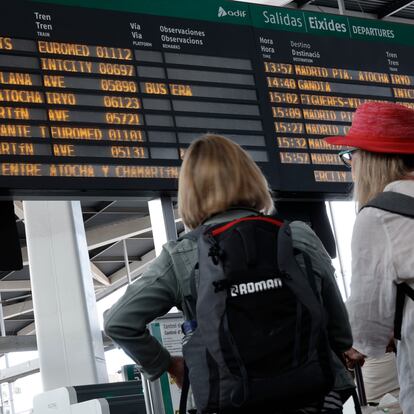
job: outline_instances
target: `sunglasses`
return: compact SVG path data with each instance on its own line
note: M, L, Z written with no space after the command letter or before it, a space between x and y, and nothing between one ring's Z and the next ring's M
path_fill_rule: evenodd
M353 153L354 153L359 149L354 148L352 149L350 149L342 151L338 154L343 163L349 168L351 168L352 164Z

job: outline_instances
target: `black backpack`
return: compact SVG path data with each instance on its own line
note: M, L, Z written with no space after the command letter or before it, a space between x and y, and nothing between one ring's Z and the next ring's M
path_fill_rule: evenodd
M368 202L363 208L371 207L383 210L392 213L401 215L410 218L414 218L414 198L407 195L390 191L385 191ZM401 332L403 316L406 298L407 296L413 300L414 300L414 290L406 283L399 283L397 287L396 308L394 322L394 338L400 340L401 340Z
M316 285L309 258L305 255L306 275L297 264L293 247L290 226L274 217L255 215L220 224L202 226L183 237L197 241L199 258L193 277L192 295L186 298L184 313L192 317L183 324L183 354L198 413L210 413L225 409L273 406L279 409L296 409L322 400L332 387L334 378L331 366L331 353L328 342L323 306ZM182 394L180 412L185 414L188 383L185 379Z

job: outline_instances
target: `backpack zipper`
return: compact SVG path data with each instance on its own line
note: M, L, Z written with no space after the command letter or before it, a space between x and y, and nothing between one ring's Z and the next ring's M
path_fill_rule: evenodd
M267 217L256 216L254 217L246 217L234 220L222 226L211 231L211 235L214 237L226 231L235 225L241 222L248 221L264 221L280 227L283 225L283 222L278 220Z

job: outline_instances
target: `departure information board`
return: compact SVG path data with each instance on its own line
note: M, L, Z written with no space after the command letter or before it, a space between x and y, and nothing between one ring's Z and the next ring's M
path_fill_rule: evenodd
M337 155L341 148L328 145L321 139L325 136L346 134L351 124L353 112L362 102L391 100L414 108L414 30L411 26L333 15L215 0L201 2L156 0L150 2L57 0L43 3L17 0L3 4L0 16L0 195L47 197L62 195L77 197L96 195L112 197L142 193L175 192L182 156L192 141L205 132L221 133L243 146L262 169L274 191L281 197L342 198L349 192L351 177Z

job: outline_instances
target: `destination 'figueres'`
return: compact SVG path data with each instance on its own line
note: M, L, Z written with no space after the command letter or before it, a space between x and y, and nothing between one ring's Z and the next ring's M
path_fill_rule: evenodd
M303 31L315 31L345 33L349 32L345 22L341 22L336 19L327 17L320 17L316 15L306 15L306 25L304 20L305 16L303 15L296 15L287 11L274 11L264 10L262 14L265 24L270 24L278 26L286 29L293 28L303 29Z

